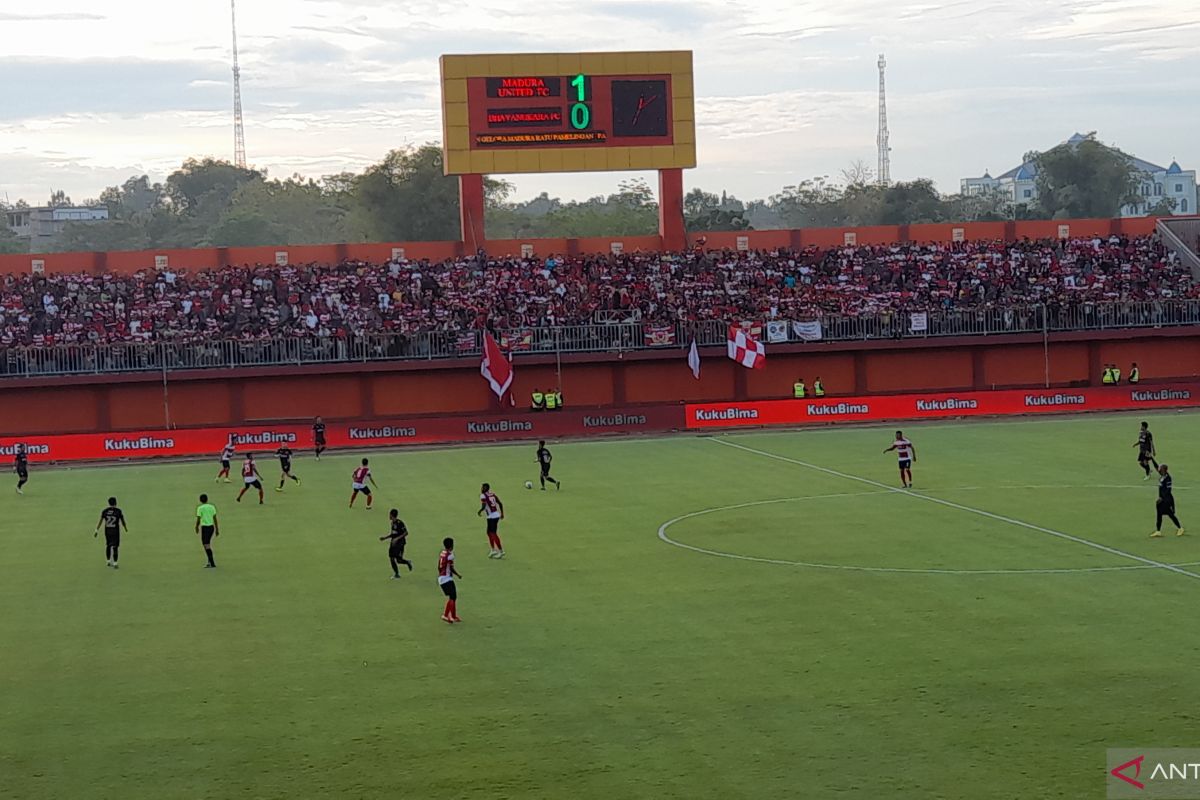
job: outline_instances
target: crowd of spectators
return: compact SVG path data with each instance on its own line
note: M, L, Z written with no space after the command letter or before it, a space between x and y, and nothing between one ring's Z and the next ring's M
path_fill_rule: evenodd
M482 254L444 262L343 263L338 265L240 266L201 270L147 270L131 275L53 274L0 276L0 346L145 341L259 340L272 337L335 338L377 333L457 332L487 327L504 330L593 323L599 319L635 319L664 323L718 320L808 319L936 310L1011 309L1043 304L1057 309L1113 301L1149 301L1200 297L1189 272L1152 237L1006 242L990 241L739 252L632 253L540 258L495 257Z

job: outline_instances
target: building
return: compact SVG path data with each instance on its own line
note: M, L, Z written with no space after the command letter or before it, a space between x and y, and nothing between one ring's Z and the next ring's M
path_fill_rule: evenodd
M35 253L52 250L56 239L63 231L68 223L76 222L91 223L109 221L109 212L107 206L94 206L92 207L47 207L11 209L5 212L7 226L20 238L29 240L29 252Z
M1119 213L1123 217L1146 216L1154 206L1167 198L1175 200L1174 215L1194 215L1198 212L1196 170L1183 170L1175 160L1166 168L1130 155L1130 157L1141 178L1140 193L1144 201L1122 207ZM1019 205L1029 204L1037 200L1037 164L1030 160L994 178L987 171L982 177L961 179L961 192L965 195L998 191L1006 198ZM1090 137L1076 133L1066 141L1067 145L1076 146Z

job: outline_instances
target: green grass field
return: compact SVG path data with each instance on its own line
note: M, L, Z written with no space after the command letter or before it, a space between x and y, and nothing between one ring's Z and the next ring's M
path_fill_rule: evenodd
M897 492L890 427L560 444L553 447L563 492L525 491L536 472L531 445L374 454L371 462L381 486L375 512L345 508L354 455L296 461L304 486L268 493L266 507L232 502L238 485L213 485L216 463L49 470L35 469L25 496L0 495L3 553L0 563L0 796L18 798L943 798L1102 798L1106 746L1197 746L1193 660L1199 646L1200 536L1151 540L1155 491L1135 463L1136 416L926 425L907 430L919 449L914 493ZM1200 471L1200 414L1147 416L1176 479L1181 519L1200 530L1195 488ZM440 539L457 538L462 625L446 626L434 574ZM93 526L108 494L116 494L130 521L119 572L108 569ZM507 505L505 562L489 561L476 495L483 479L491 482ZM389 506L402 509L418 571L392 582L381 535ZM211 493L222 514L216 570L207 570L192 525L196 495ZM263 459L263 477L277 477L275 461Z

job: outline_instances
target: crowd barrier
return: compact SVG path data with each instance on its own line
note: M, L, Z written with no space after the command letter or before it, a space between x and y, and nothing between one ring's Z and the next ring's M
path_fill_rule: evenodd
M683 428L683 405L670 405L630 409L570 410L536 413L520 411L505 415L477 415L376 420L364 422L327 424L326 441L331 449L450 443L465 443L525 439L574 437L670 431ZM71 462L210 455L216 457L232 433L240 455L251 452L267 456L283 443L300 453L313 446L311 425L301 424L250 425L109 433L75 434L0 438L0 455L12 458L17 442L25 444L32 462Z
M837 423L1165 408L1200 407L1200 383L1181 383L1141 388L1131 387L880 395L826 399L660 405L535 413L521 410L508 414L399 418L327 425L327 443L333 449L544 439L777 425L805 425ZM12 458L18 441L26 445L31 461L47 463L217 455L232 433L240 455L251 452L268 455L284 443L301 453L313 446L310 424L289 423L106 433L0 437L0 456Z
M1181 383L1148 387L1125 386L1060 390L1003 390L997 391L879 395L825 399L689 404L686 408L686 428L691 429L710 429L746 426L791 425L964 417L1188 407L1200 406L1200 383Z

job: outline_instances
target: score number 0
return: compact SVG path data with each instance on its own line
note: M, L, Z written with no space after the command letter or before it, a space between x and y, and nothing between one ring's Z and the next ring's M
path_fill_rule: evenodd
M575 89L575 101L570 110L570 120L572 128L576 130L584 130L590 126L590 108L586 102L591 98L587 98L587 79L584 74L579 74L569 82L571 87Z

